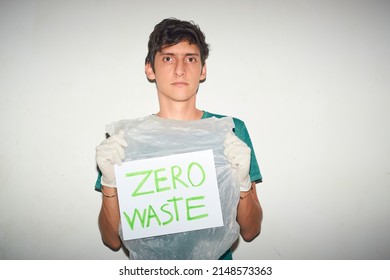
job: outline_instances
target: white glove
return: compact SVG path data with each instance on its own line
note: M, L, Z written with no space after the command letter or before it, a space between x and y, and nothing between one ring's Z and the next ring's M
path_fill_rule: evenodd
M127 147L127 143L124 137L124 133L122 130L103 141L100 145L96 147L96 161L99 168L102 173L101 184L107 187L116 187L115 173L114 168L114 164L121 165L122 161L125 157L124 147Z
M248 145L236 136L233 132L229 132L224 142L224 154L229 162L236 171L238 181L240 185L240 191L246 192L250 190L251 186L251 182L249 174L250 164L251 150Z

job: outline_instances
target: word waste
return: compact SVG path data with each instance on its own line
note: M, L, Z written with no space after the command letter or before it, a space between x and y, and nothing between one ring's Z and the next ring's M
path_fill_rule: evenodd
M198 189L203 187L206 180L206 174L205 170L199 162L192 162L184 167L178 165L174 165L167 167L125 173L126 178L132 183L132 190L131 197L135 199L142 199L146 202L142 208L134 208L132 214L123 210L123 214L131 230L137 229L135 227L147 228L154 224L160 226L168 225L174 222L178 222L183 220L190 221L202 219L210 216L205 210L205 197L204 193L192 192L191 189ZM169 195L167 199L157 204L149 197L153 196L166 195L169 191ZM180 196L175 194L180 192Z

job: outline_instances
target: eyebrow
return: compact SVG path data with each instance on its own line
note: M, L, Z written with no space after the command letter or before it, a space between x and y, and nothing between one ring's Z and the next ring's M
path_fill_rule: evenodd
M161 51L160 50L160 54L163 55L170 55L174 56L177 55L181 55L181 54L177 54L169 52ZM186 53L182 55L186 56L201 56L197 53Z

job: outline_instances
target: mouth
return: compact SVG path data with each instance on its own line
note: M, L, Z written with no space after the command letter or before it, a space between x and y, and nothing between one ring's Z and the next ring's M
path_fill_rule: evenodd
M174 82L172 83L171 84L171 85L181 87L188 86L189 84L185 82Z

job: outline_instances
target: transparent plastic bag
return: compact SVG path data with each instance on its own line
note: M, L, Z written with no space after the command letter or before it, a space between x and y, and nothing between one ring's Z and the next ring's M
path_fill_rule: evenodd
M227 117L219 119L214 117L195 121L180 121L163 119L154 115L143 118L130 120L124 120L108 125L106 129L109 135L123 129L128 146L125 150L125 161L136 160L209 149L213 149L224 226L218 227L130 240L123 240L121 228L119 231L124 244L129 251L130 259L144 260L151 259L217 259L225 253L239 237L239 226L236 221L237 207L239 199L239 188L231 167L223 154L223 143L228 132L234 128L233 118Z

